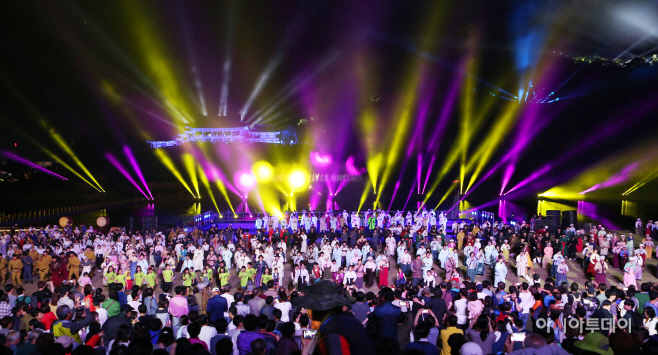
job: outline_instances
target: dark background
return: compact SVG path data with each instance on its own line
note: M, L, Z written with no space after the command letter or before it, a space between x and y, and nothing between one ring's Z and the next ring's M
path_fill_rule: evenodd
M340 137L344 145L333 159L343 162L351 154L363 166L367 151L358 128L358 109L337 117L342 105L373 106L383 126L395 129L395 108L409 65L420 56L420 47L427 56L427 75L440 78L417 93L431 96L423 144L427 144L452 80L467 52L474 51L478 62L478 83L473 94L477 107L494 90L485 83L499 83L501 88L514 94L518 89L517 38L525 31L536 29L544 36L533 59L538 66L550 63L554 69L547 83L558 88L559 102L542 105L540 119L556 114L524 150L508 188L551 161L558 163L526 190L509 198L529 215L536 211L537 194L571 179L587 168L627 149L651 145L658 129L652 104L658 99L655 83L658 65L619 66L576 62L573 57L599 55L612 60L639 38L602 15L611 13L613 4L580 2L558 4L469 1L439 4L433 1L235 1L205 2L143 1L137 11L126 2L25 2L0 3L0 150L11 151L32 161L52 160L34 143L40 144L68 159L54 144L39 115L55 127L107 192L101 195L61 167L53 169L70 180L60 181L40 173L14 183L0 183L0 211L10 213L101 200L142 196L104 158L106 151L120 156L123 145L131 146L157 201L173 201L186 210L194 200L155 157L134 123L135 119L155 140L167 140L176 130L144 112L111 102L103 92L103 81L109 81L117 92L132 102L171 120L158 105L158 92L141 78L148 75L144 53L162 54L192 108L199 110L191 68L195 66L203 82L208 117L197 116L196 126L221 126L228 123L217 117L227 39L232 32L232 65L228 108L233 115L241 109L263 69L279 52L283 58L249 112L253 113L298 75L315 69L333 52L341 53L328 69L316 78L318 101L328 98L331 108L318 108L316 120L302 127L295 124L302 118L309 118L309 111L296 94L282 107L288 110L270 123L275 128L296 127L301 145L289 147L263 145L257 149L262 159L299 155L322 141L326 144ZM627 225L633 218L620 216L621 194L636 181L587 194L587 201L595 202L610 219ZM501 168L466 198L472 206L491 203L487 209L496 212L502 172ZM650 218L658 212L654 197L658 184L652 181L626 199L638 203L637 217ZM437 150L436 171L458 135L459 108L453 114ZM365 84L353 73L354 58L365 53L369 64L367 90L357 91L343 90L345 82ZM391 206L401 210L415 177L415 161L402 172L401 187ZM350 183L336 199L341 208L356 209L364 184ZM486 117L484 128L472 139L470 151L475 150L507 101L501 99ZM485 172L519 139L516 129L511 129L486 167ZM433 208L459 172L457 164L439 186L427 205ZM428 39L423 32L430 12L441 11L439 31ZM149 52L150 45L137 40L136 31L148 27L160 51ZM625 61L656 46L651 37L620 58ZM395 182L388 182L382 194L382 207L388 207ZM23 167L8 160L2 170L23 174ZM425 197L412 193L408 210ZM182 171L178 150L167 150ZM226 210L226 202L216 193L221 210ZM400 174L401 162L394 168L393 181ZM384 134L378 137L382 145L390 144ZM452 197L439 208L452 208ZM584 149L571 157L570 152L584 145ZM240 146L227 148L239 156ZM381 100L372 103L368 96L377 95ZM302 194L297 207L307 204ZM648 3L635 2L640 8ZM575 206L577 201L562 202ZM476 33L477 41L468 40Z

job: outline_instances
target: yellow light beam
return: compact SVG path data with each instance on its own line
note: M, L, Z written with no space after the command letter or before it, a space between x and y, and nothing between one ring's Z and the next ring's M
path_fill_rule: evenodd
M10 86L14 94L28 111L34 116L39 123L41 127L47 130L54 141L59 145L61 149L69 155L78 166L98 187L103 192L105 191L96 180L91 173L77 156L69 145L49 122L45 116L42 113L32 106L25 96L24 96L8 82L4 80L6 84Z
M171 159L163 150L159 149L154 149L154 153L161 162L176 178L185 188L194 197L196 197L189 186L180 173Z
M209 180L205 173L201 167L201 165L198 165L198 175L203 185L206 189L218 213L220 213L219 209L210 185Z
M216 184L219 190L220 191L227 202L231 210L235 215L235 211L234 208L233 208L229 198L228 195L225 185L221 179L217 178L216 180Z
M427 59L421 56L417 56L407 70L404 83L401 92L400 98L396 105L394 116L397 120L397 125L392 131L393 135L386 158L386 162L381 180L378 187L376 199L373 205L377 206L381 198L382 192L397 165L400 156L403 151L405 140L409 138L409 130L413 121L412 115L415 110L419 96L418 91L424 77L426 77L426 72L428 65ZM437 35L440 27L441 19L447 12L442 10L445 5L440 2L436 2L435 7L429 10L427 17L423 23L422 36L421 41L419 45L421 52L425 52Z
M90 172L65 141L53 128L50 131L51 136L65 152L69 155L82 171L86 173L86 174L98 187L102 192L106 192L103 189Z
M184 94L184 81L179 78L171 68L177 67L167 60L167 54L165 48L165 42L157 36L155 27L149 10L143 8L143 4L138 2L126 2L127 10L124 14L128 15L131 21L136 47L140 52L149 75L158 88L160 98L165 105L170 115L185 123L189 123L191 119L190 114L193 110L191 109L190 100Z
M369 193L370 189L372 185L371 185L370 181L367 181L363 192L361 197L360 200L359 206L357 211L361 212L361 209L365 202Z
M86 179L79 173L53 152L46 148L36 140L19 128L9 120L2 116L0 118L7 126L9 126L23 136L27 140L29 141L40 149L46 154L56 161L65 168L98 191L99 192L103 192L95 185Z
M515 122L520 116L516 114L520 107L519 103L513 102L509 102L502 115L496 119L494 127L489 132L488 137L483 140L478 151L475 155L478 159L472 159L469 163L469 167L477 163L475 170L471 176L466 192L468 191L491 158L500 146L500 142L506 137L508 132L514 127Z
M463 88L462 97L463 98L460 102L461 113L459 129L460 153L460 193L463 193L463 188L466 166L466 158L468 151L470 138L472 134L471 129L471 125L473 106L473 99L475 83L475 79L474 78L476 61L473 55L468 61L466 70L469 74L466 78L465 84Z
M198 198L200 197L198 179L197 175L196 162L192 154L188 153L184 153L182 158L186 169L189 176L191 180L193 188L196 193L196 197Z
M452 191L456 188L457 184L455 183L454 182L446 192L434 209L435 210L437 210L441 204L445 201Z

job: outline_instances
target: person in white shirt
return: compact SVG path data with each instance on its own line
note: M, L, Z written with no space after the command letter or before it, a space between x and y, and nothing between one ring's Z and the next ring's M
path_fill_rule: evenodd
M234 296L229 293L231 289L230 285L225 285L223 288L222 293L220 296L225 298L227 300L227 304L230 306L235 300ZM224 317L229 317L228 311L224 313Z
M200 332L198 336L199 339L205 342L210 350L210 339L217 335L216 327L208 325L208 316L205 314L200 314L198 318L197 317L197 322L202 326Z
M528 291L529 285L527 282L523 282L519 288L519 305L522 309L520 311L519 317L523 322L523 326L525 330L529 316L530 309L534 305L535 301L534 297L532 293Z
M346 286L351 286L355 283L357 276L353 266L349 266L349 268L344 277L343 284Z
M292 306L290 302L288 302L287 294L285 292L281 292L280 294L279 292L279 297L278 301L274 306L274 308L279 309L281 310L282 314L281 321L284 322L288 322L290 321L289 314L290 311Z
M467 291L464 287L460 291L461 296L460 300L454 301L454 306L458 320L458 327L462 329L468 324L467 306L468 300L467 296Z

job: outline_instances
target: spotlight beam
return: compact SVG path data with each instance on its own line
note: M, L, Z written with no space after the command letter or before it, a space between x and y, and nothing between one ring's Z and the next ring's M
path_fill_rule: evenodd
M83 172L87 175L90 180L94 182L100 191L105 192L103 189L91 173L77 156L69 145L49 122L45 116L40 112L17 90L6 80L4 80L7 85L10 86L14 94L24 106L38 122L41 127L49 132L50 136L54 142L58 144L61 149L68 154Z
M203 186L205 187L207 192L210 197L213 204L218 213L221 213L219 209L215 198L210 185L209 180L206 174L202 168L201 165L198 165L198 176L199 176Z
M198 197L192 191L188 184L184 179L169 156L164 153L164 151L160 149L157 149L153 151L156 156L163 164L174 176L194 198Z
M46 154L56 161L65 168L99 192L103 192L94 184L89 181L85 178L68 164L64 160L54 153L45 147L39 142L30 135L29 135L14 124L13 121L9 120L3 116L0 116L5 125L9 126L14 130L18 132L22 136L40 149Z
M151 199L153 199L152 193L150 191L141 170L129 146L125 145L127 146L124 146L124 153L126 156L137 176L139 178Z
M196 163L194 157L189 153L184 153L183 156L183 162L189 176L191 180L193 188L196 193L195 197L200 198L198 179L197 172Z
M105 156L108 160L130 183L134 185L134 186L145 198L149 199L149 196L145 194L143 190L141 189L137 183L128 172L126 169L112 154L108 152L109 153L105 153Z
M47 174L62 180L68 180L68 179L51 171L40 166L28 160L18 156L9 152L0 152L0 155L20 163Z

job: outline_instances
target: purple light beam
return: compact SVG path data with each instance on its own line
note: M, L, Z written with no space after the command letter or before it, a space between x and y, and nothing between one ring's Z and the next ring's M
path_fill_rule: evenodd
M422 193L423 195L428 181L429 180L429 176L433 168L433 166L436 160L436 155L434 154L431 159L428 169L427 174L426 172L425 182L423 186Z
M126 156L137 176L139 178L151 199L154 199L147 184L139 166L129 146L125 145L127 146L124 146L124 153Z
M110 161L115 168L121 172L124 176L129 181L148 199L151 199L144 192L128 172L123 166L112 154L108 152L109 153L105 153L106 158Z
M40 166L23 158L11 153L7 152L2 152L2 155L10 159L20 163L28 166L37 170L45 173L62 180L68 180L68 179L51 171Z

